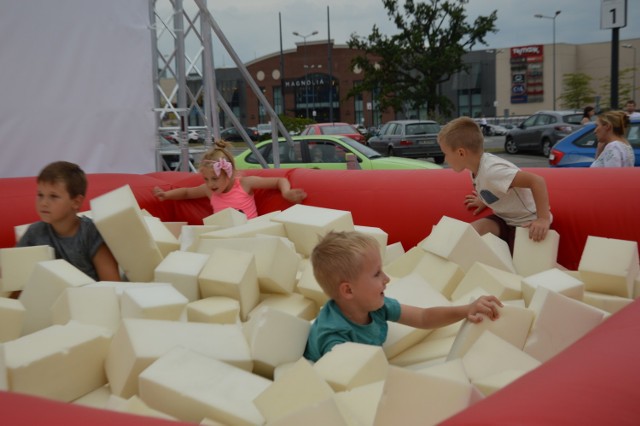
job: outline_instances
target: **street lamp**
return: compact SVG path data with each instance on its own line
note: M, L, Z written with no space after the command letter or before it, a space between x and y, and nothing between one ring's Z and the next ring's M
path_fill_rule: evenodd
M631 99L635 101L636 81L636 75L637 71L636 66L636 48L633 46L629 44L623 44L622 47L624 48L633 49L633 79L632 94Z
M303 55L303 67L305 71L304 73L305 77L305 96L306 114L306 118L309 119L309 108L308 94L308 90L307 59L307 55L306 42L307 38L312 36L318 34L318 31L314 31L306 35L302 35L295 31L294 30L293 35L303 38L303 44L304 48Z
M543 19L551 19L553 22L553 110L556 110L556 17L562 12L559 10L555 12L554 16L548 16L540 14L535 14L533 17Z

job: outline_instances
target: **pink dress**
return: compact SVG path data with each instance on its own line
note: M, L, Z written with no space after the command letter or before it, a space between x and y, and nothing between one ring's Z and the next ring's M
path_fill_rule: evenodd
M250 219L258 216L254 196L247 193L240 184L240 179L235 179L233 186L228 192L220 194L216 193L212 194L210 201L213 209L214 213L220 212L226 208L232 208L242 212Z

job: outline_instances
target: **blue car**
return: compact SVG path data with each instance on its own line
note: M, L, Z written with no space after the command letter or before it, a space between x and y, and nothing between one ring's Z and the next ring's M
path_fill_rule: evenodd
M549 156L549 161L550 167L589 167L595 158L597 142L594 131L595 127L595 123L589 123L562 139L553 147ZM640 120L633 120L627 134L627 139L634 148L635 158L635 166L640 167Z

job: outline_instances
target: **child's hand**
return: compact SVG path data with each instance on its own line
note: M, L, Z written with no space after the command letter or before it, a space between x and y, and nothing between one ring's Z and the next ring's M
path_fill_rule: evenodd
M477 215L487 207L481 199L477 196L477 192L473 190L472 194L465 196L464 204L468 210L475 209L472 213L473 215Z
M166 194L164 190L163 190L159 187L154 187L153 191L153 195L160 200L163 201L166 199Z
M546 218L538 218L533 221L528 225L525 226L529 228L529 238L536 242L544 240L550 228L550 220Z
M494 296L481 296L469 305L467 316L468 320L473 323L478 323L482 321L484 316L486 316L493 320L497 319L499 316L498 308L503 306L499 299Z
M281 194L286 200L292 203L297 204L303 201L307 196L306 192L301 189L292 189L285 191Z

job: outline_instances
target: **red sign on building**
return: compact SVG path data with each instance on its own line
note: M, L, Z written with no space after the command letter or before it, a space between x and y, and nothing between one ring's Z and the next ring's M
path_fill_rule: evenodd
M542 102L544 93L543 88L543 55L544 45L530 45L526 46L513 47L510 49L511 79L511 103L525 103Z

